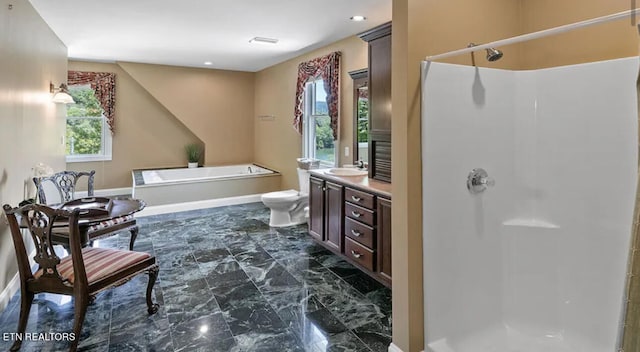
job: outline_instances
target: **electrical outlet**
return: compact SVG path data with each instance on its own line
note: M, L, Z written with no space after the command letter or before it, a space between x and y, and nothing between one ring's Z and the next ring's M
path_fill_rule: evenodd
M348 145L346 148L345 146L344 155L346 157L348 157L350 154Z

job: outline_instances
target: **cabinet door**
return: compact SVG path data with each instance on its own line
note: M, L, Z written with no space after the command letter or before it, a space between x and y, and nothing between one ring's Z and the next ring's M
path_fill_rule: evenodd
M389 107L391 106L391 56L392 52L391 41L391 34L383 36L369 42L369 71L370 117L370 128L372 132L381 131L391 131L391 112Z
M378 198L377 203L377 213L378 211L377 226L378 233L377 240L378 261L377 270L378 276L389 283L391 283L392 268L391 255L391 242L392 238L391 233L391 200L382 198Z
M343 186L329 182L326 182L326 190L325 194L326 200L326 234L325 241L328 246L342 253L344 240L342 236L343 232L344 205Z
M324 188L324 182L323 180L311 177L310 179L309 198L309 234L321 241L324 240L324 205L325 201L324 196L325 193Z

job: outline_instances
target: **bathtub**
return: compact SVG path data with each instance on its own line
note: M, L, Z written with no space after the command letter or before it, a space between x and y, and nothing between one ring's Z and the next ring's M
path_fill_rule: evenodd
M241 196L276 191L280 189L280 173L255 164L240 164L226 166L191 168L149 169L132 170L133 188L132 197L143 200L149 205L159 205Z

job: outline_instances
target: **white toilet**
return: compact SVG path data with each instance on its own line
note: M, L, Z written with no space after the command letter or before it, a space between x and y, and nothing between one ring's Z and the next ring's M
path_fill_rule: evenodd
M269 225L272 227L280 227L291 226L306 223L308 218L309 170L297 169L298 174L300 191L290 190L267 193L262 195L261 199L264 204L271 209L270 221Z

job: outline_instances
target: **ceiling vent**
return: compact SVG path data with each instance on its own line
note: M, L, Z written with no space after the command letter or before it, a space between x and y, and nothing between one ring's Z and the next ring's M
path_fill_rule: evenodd
M248 41L251 43L266 44L276 44L278 41L278 39L261 37L255 37Z

